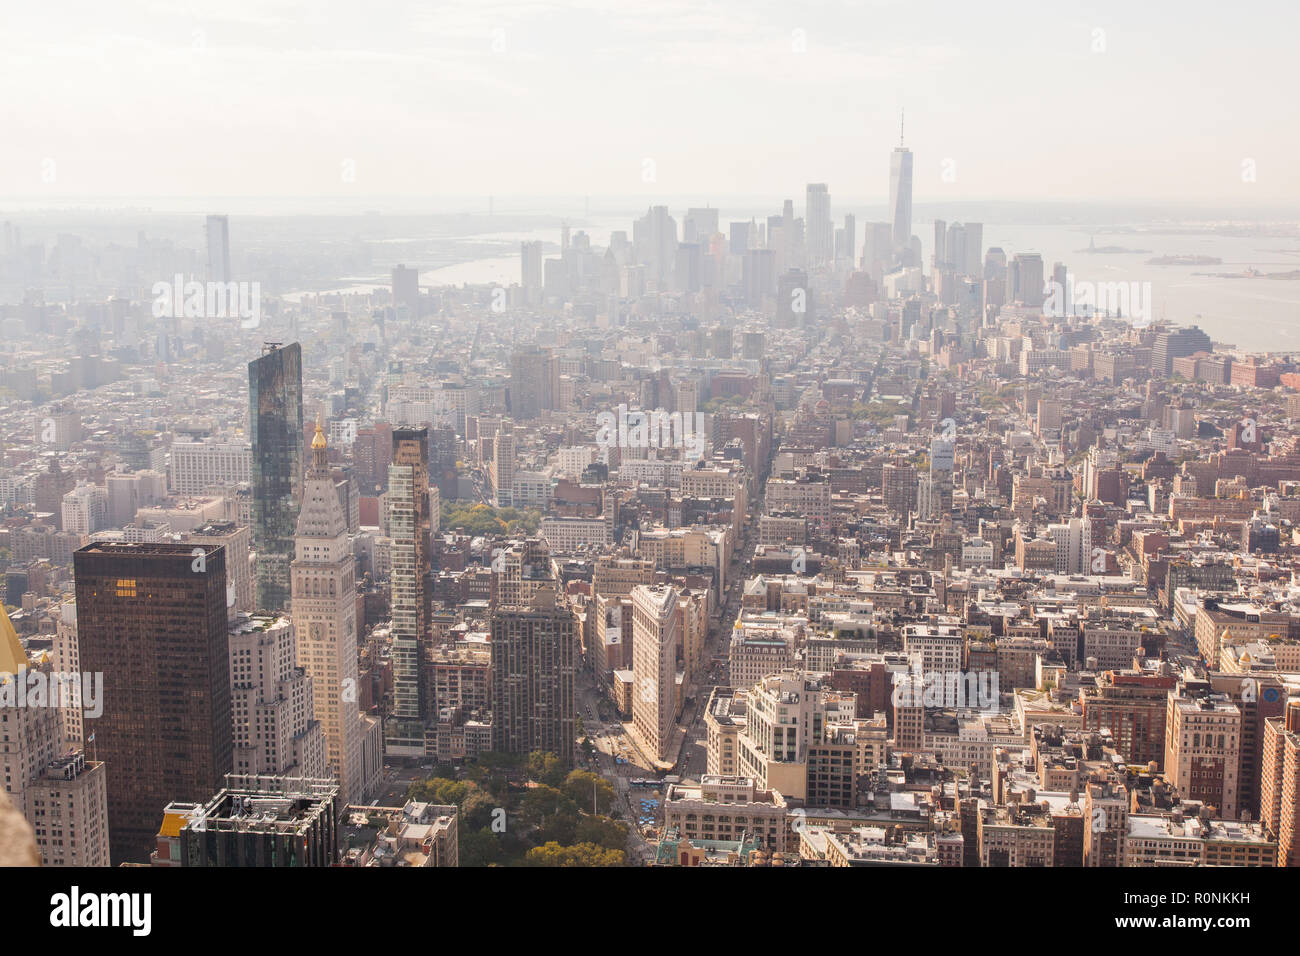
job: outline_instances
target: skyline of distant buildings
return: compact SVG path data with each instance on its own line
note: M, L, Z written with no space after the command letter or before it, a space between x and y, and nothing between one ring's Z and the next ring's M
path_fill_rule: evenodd
M900 133L891 161L887 220L834 219L830 183L806 183L802 218L789 198L763 216L727 220L718 208L651 205L603 247L564 222L554 257L538 239L521 239L518 283L429 287L394 248L374 290L279 299L254 328L218 315L154 314L144 298L0 305L0 319L62 359L13 339L0 372L14 405L0 411L5 617L0 623L0 671L52 673L53 663L103 676L104 715L23 702L20 741L3 749L7 784L48 864L467 866L594 854L637 865L960 866L1291 865L1294 861L1300 605L1289 576L1300 567L1300 365L1282 356L1245 354L1144 312L1058 299L1072 279L1065 263L985 244L983 222L936 220L930 262L913 230L913 158ZM420 775L477 787L476 762L533 792L487 820L479 803L433 803ZM207 281L232 279L228 216L204 220ZM570 828L497 839L549 793ZM79 835L43 814L56 799L76 814Z

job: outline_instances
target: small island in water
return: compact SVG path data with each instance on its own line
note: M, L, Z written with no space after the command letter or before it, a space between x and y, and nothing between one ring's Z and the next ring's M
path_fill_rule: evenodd
M1146 249L1132 249L1120 246L1095 246L1095 238L1090 240L1089 248L1076 250L1076 254L1150 254L1152 250Z

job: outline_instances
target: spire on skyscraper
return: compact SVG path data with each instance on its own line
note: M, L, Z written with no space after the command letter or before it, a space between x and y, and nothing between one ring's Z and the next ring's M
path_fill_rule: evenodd
M318 414L314 436L310 444L311 452L311 459L308 469L308 476L314 478L329 477L330 471L328 459L327 440L322 423Z

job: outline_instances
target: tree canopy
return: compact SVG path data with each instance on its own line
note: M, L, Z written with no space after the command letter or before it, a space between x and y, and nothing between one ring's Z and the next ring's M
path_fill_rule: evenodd
M541 846L530 849L525 856L524 865L539 867L615 867L625 865L625 852L621 850L610 850L591 843L581 843L566 847L554 842L549 842Z

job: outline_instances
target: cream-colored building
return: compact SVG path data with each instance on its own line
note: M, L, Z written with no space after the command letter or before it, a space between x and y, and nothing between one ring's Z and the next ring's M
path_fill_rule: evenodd
M904 866L939 866L940 862L935 834L914 832L889 833L885 827L859 826L843 831L822 827L807 827L802 831L800 853L807 859L824 860L829 867L838 867L899 865Z
M632 589L633 617L633 669L632 710L634 730L652 758L658 761L671 761L677 746L676 719L676 663L681 634L680 592L668 585L639 585Z
M778 790L789 797L804 800L807 796L807 772L809 747L825 740L825 730L828 725L854 722L856 695L821 689L817 682L804 678L798 671L786 671L778 675L767 677L750 688L746 701L746 727L736 738L739 774L753 779L760 788Z
M706 737L706 771L710 774L725 776L735 776L738 772L738 741L746 722L745 711L748 691L740 689L733 692L724 687L715 687L707 704L705 715Z
M763 514L759 520L759 529L758 544L777 547L786 545L803 546L807 544L808 534L808 519L800 513Z
M794 665L795 637L793 629L781 627L757 627L738 623L732 632L728 657L729 677L732 685L738 687L749 687L759 682L764 678L787 670Z
M909 624L903 628L903 646L905 653L917 659L922 675L959 673L962 669L965 649L965 640L961 627L954 624Z
M710 603L708 591L700 589L681 590L679 598L679 606L682 625L682 644L685 681L689 684L703 668L705 663L704 657L710 628L709 614Z
M255 591L250 561L251 545L251 527L227 520L210 522L193 530L179 535L183 543L199 545L206 544L219 544L226 548L227 586L227 611L232 620L239 613L251 613L255 611Z
M327 776L327 756L324 729L314 712L313 683L306 670L298 665L293 628L286 617L242 616L233 623L228 636L234 773L257 775L280 775L318 779Z
M361 800L378 780L366 774L362 753L362 726L359 705L359 677L356 620L355 559L348 540L346 520L329 470L324 433L319 427L312 443L312 463L306 473L295 536L295 558L290 567L292 620L296 638L298 662L312 679L314 714L325 734L327 771L339 781L340 802Z
M251 445L243 443L200 442L173 442L170 447L170 474L172 491L179 496L193 496L202 494L214 485L235 485L251 482L252 460Z
M951 714L939 715L926 724L922 749L935 753L945 765L966 768L974 765L981 775L991 776L995 751L999 748L1023 748L1029 743L1025 728L1018 724L1013 714L959 711Z
M687 496L708 498L712 497L736 499L739 507L744 510L747 477L743 466L737 465L731 468L712 467L692 468L682 473L682 493Z
M665 827L677 829L679 834L693 843L701 841L738 841L743 837L761 837L763 849L783 852L787 847L787 805L780 791L761 789L751 777L705 774L698 786L673 784L668 787L664 800Z
M84 753L77 751L58 757L47 765L28 790L29 815L44 866L91 867L106 867L110 865L108 833L106 769L103 762L87 761Z
M829 523L831 511L831 487L829 478L798 477L793 479L772 478L768 481L765 490L766 510L770 513L792 512L804 515L817 526L823 528Z
M593 547L607 547L612 541L612 520L605 517L547 516L541 520L538 533L546 542L551 552L572 552Z
M978 835L981 867L1044 867L1052 865L1055 852L1055 832L1048 814L1023 815L1015 813L1013 808L981 806L978 815Z
M603 596L628 596L636 585L653 583L655 578L655 563L652 559L610 555L597 558L593 571L592 593Z
M52 644L53 670L60 673L77 674L81 673L75 601L68 601L59 607L56 613L56 634ZM59 707L60 731L63 743L70 749L81 749L84 738L84 714L82 706L75 702L71 706Z
M1194 621L1194 633L1198 650L1210 669L1219 669L1220 648L1227 643L1242 643L1268 640L1271 635L1288 633L1289 619L1285 612L1274 612L1266 608L1244 603L1236 604L1220 603L1216 610L1201 606L1197 608Z
M68 750L63 744L58 704L68 699L93 711L94 702L79 693L71 697L72 689L46 656L29 658L6 612L0 606L0 773L7 793L32 826L43 866L109 866L107 794L105 764L87 760L81 750ZM85 685L81 673L72 672L66 676ZM93 716L86 717L93 733Z
M727 530L720 527L702 528L652 529L638 533L636 549L638 557L651 561L660 571L695 566L714 568L720 588L726 586L728 566L731 554L732 539Z
M1202 866L1273 866L1277 855L1277 842L1266 834L1260 825L1210 819L1207 813L1188 816L1178 809L1168 814L1133 814L1128 817L1123 865L1133 867Z

